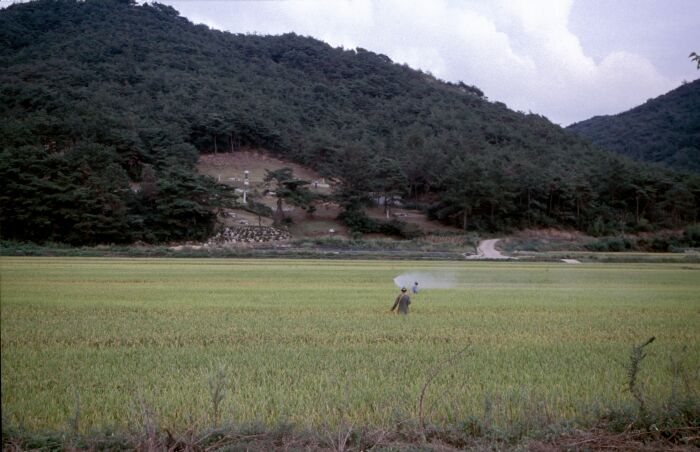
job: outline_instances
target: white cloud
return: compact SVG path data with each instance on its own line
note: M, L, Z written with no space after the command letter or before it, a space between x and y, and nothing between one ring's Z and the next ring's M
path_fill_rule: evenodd
M184 15L212 26L219 24L232 32L254 32L276 34L292 31L321 39L334 46L361 47L387 55L397 62L428 71L443 79L477 85L492 99L502 101L515 109L540 113L563 125L599 114L612 114L630 108L677 86L681 82L662 76L647 58L620 50L598 61L587 55L578 37L570 31L569 20L574 0L496 0L492 1L404 0L361 0L305 1L299 0L286 2L170 2Z

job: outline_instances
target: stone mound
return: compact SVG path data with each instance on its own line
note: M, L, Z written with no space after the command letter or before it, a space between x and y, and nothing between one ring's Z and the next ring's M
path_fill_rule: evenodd
M263 243L267 242L287 240L291 238L289 231L280 228L265 226L238 226L234 227L227 227L208 240L207 246L243 243Z

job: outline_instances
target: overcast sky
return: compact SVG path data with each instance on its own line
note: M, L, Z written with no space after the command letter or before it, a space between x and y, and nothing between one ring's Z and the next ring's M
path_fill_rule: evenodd
M279 34L291 32L320 39L334 46L349 48L360 47L387 55L394 61L427 71L444 80L460 81L480 87L490 99L504 102L512 109L543 114L556 123L565 125L597 115L619 113L679 86L684 80L691 81L700 77L700 72L687 56L692 51L700 52L700 0L310 0L263 1L247 0L159 0L174 7L190 20L213 28L239 33Z

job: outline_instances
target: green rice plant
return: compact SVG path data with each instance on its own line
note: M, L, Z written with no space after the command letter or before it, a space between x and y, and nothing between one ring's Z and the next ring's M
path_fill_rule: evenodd
M428 387L438 374L454 363L455 360L468 351L471 345L470 344L450 356L443 362L432 368L424 384L421 389L418 401L418 418L420 427L421 435L423 442L426 442L425 428L424 405L425 398Z
M212 409L212 417L213 427L217 428L219 424L220 410L221 405L226 395L228 383L228 370L226 364L219 362L209 370L208 380L211 397Z
M628 382L628 387L630 392L638 402L640 419L644 420L647 417L646 404L644 397L643 391L638 381L638 376L640 369L641 363L647 356L643 349L650 344L656 339L653 336L643 343L633 347L630 356L630 362L627 368Z
M653 351L643 361L644 398L650 413L669 400L674 389L684 399L684 379L692 382L694 374L669 367L668 356L684 356L684 370L700 367L700 335L696 320L700 302L699 264L691 263L584 264L573 266L555 263L276 259L206 259L5 257L1 258L0 313L3 424L22 426L31 432L66 429L74 412L76 390L80 395L79 433L110 430L155 437L166 428L176 437L183 432L256 424L268 432L284 422L302 430L353 431L419 432L416 404L428 370L471 342L470 359L457 359L431 380L423 408L426 432L450 429L468 419L482 419L484 436L510 437L515 424L524 436L568 420L583 425L597 421L596 407L623 407L630 404L624 360L638 336L657 336ZM425 288L412 299L411 313L404 317L385 314L396 294L395 276L416 271L450 275L451 287ZM209 386L208 374L216 375L216 363L227 363L227 384ZM346 444L355 444L352 433Z
M75 434L80 433L80 420L81 414L80 395L78 391L74 388L75 406L73 414L69 419L69 427L71 431Z

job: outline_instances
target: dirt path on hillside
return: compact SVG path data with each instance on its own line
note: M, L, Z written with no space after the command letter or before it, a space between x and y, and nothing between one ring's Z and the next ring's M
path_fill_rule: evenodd
M503 255L502 253L495 248L496 243L502 239L489 239L481 241L477 247L477 254L468 256L465 256L469 259L515 259L515 258L508 256Z

